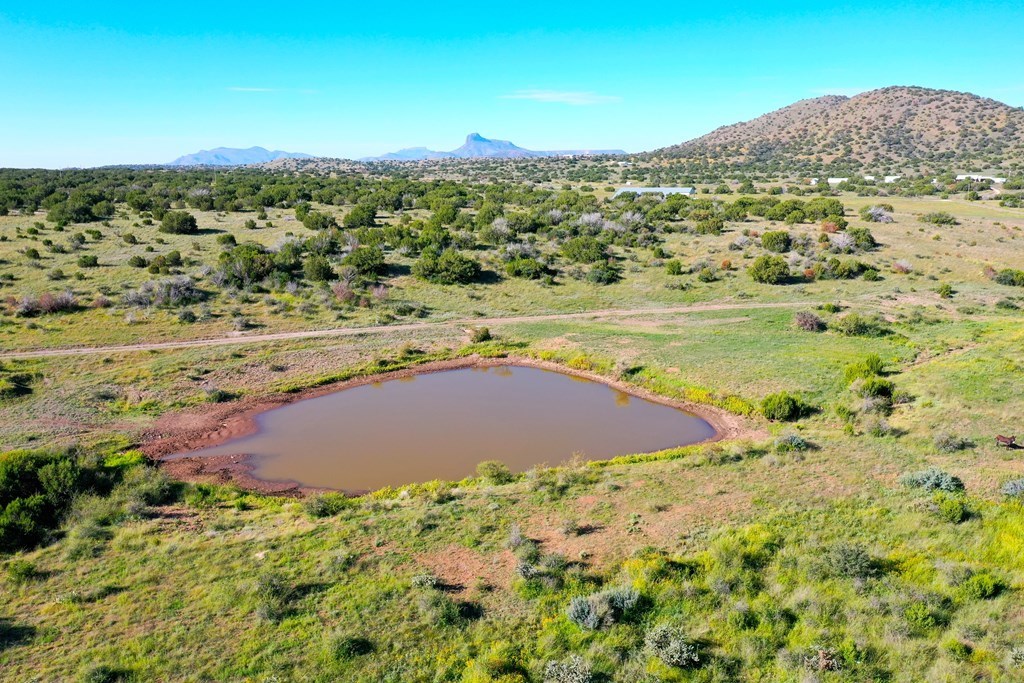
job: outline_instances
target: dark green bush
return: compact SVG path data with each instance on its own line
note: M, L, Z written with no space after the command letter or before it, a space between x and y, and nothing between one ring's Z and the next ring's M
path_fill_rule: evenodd
M768 419L774 421L791 421L799 418L808 412L808 406L798 398L784 391L766 396L761 402L761 412Z
M571 261L579 263L595 263L607 258L606 248L605 245L595 238L590 236L580 236L568 240L561 246L561 251L564 256Z
M959 586L959 592L965 599L972 600L978 600L989 599L997 596L1005 588L1005 584L998 578L987 572L978 572L971 576Z
M425 250L419 260L413 265L412 272L419 278L439 284L449 285L456 284L466 284L476 279L480 272L480 265L476 260L464 255L453 249L447 249L439 254L434 250Z
M957 225L958 221L952 215L947 212L933 212L921 216L920 221L936 225L949 226Z
M1002 269L994 276L994 281L1002 285L1011 286L1024 287L1024 270L1010 269Z
M850 313L830 323L830 328L846 336L863 336L872 337L885 336L891 332L882 320L877 317L870 317L855 313Z
M533 280L538 279L547 273L547 268L540 262L534 258L526 257L519 257L511 260L506 264L506 272L509 276Z
M756 259L752 265L748 268L748 273L754 281L766 284L780 284L786 281L790 276L789 266L781 256L776 256L762 255Z
M159 231L174 234L196 234L198 231L198 226L195 217L190 213L186 211L169 211L164 214Z
M607 263L598 263L591 267L587 274L587 281L594 284L607 285L616 282L620 279L620 274L618 269L612 265Z
M762 246L767 250L778 253L784 253L789 251L792 241L789 232L785 231L769 231L762 234L761 239Z
M387 267L383 251L380 248L371 246L363 246L355 249L341 260L343 265L355 268L358 273L365 276L376 275L384 275L387 271Z

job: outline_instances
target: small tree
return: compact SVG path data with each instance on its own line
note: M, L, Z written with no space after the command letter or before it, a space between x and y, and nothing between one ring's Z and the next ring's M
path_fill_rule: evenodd
M196 234L198 231L198 226L195 217L190 213L186 211L169 211L164 214L159 231L172 234Z
M790 250L792 242L789 232L780 230L781 231L773 231L765 232L761 238L762 246L767 250L778 253L784 253Z
M788 421L798 419L807 411L807 406L795 396L784 391L764 397L761 406L762 414L768 419L774 421Z
M789 268L785 260L780 256L774 256L764 255L757 258L754 262L748 269L748 273L754 281L766 284L779 284L784 282L789 278L790 274Z

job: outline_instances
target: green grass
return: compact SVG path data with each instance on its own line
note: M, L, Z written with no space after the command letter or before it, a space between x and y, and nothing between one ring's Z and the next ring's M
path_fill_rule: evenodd
M987 280L983 269L1019 263L1024 212L958 200L883 198L896 207L897 224L869 226L883 247L859 258L880 268L882 281L821 281L776 287L751 283L744 268L760 249L728 250L741 227L763 230L769 225L752 222L715 237L670 233L662 247L684 262L733 260L734 269L713 282L666 274L649 249L617 249L625 279L603 288L562 276L556 286L511 279L465 287L437 287L400 273L411 262L390 254L392 299L425 305L428 321L708 303L787 302L795 307L487 324L497 340L468 348L469 333L454 324L350 337L2 362L0 376L28 375L30 392L0 400L0 449L71 445L111 454L107 466L139 467L133 448L170 411L202 408L212 387L243 398L320 385L366 372L468 353L523 353L625 379L669 396L691 397L747 412L769 394L787 390L819 410L791 424L749 420L766 438L531 471L502 487L472 480L396 485L321 519L306 514L302 503L211 486L189 486L172 504L145 508L113 526L96 523L104 500L82 500L52 543L3 560L22 562L0 576L0 679L76 680L104 665L132 680L542 681L546 663L576 654L610 681L1020 680L1013 653L1024 646L1020 591L1024 584L1024 507L999 495L1001 483L1024 476L1018 452L995 448L994 433L1019 433L1024 407L1024 336L1021 312L994 307L995 301L1023 294ZM0 320L4 349L147 341L228 334L234 308L269 331L372 324L390 308L297 311L318 294L299 293L292 312L273 313L261 298L214 298L212 320L185 326L161 310L128 325L122 309ZM900 474L938 466L965 482L968 516L958 525L937 514L934 495L901 486ZM907 398L885 415L867 412L843 371L873 353L882 358L887 378ZM573 598L632 587L640 596L637 609L593 632L574 625L565 612ZM109 234L87 249L106 264L69 283L83 295L151 277L120 263L131 255ZM891 335L861 338L796 329L792 316L813 309L828 323L849 312L884 316ZM643 641L657 625L672 624L699 647L701 667L685 671L658 662ZM42 271L23 265L19 242L0 242L1 269L17 276L0 294L55 287L44 272L78 256L53 254ZM847 576L836 563L855 544L871 557L869 576ZM301 227L273 209L274 228L247 232L269 245ZM964 585L971 573L993 575L1002 589L990 598L973 597ZM962 225L944 229L920 224L915 215L938 210L953 212ZM241 220L200 213L200 226L242 234ZM952 454L939 451L934 439L946 431L973 444ZM213 234L199 236L198 261L209 262L218 252ZM811 446L780 450L774 440L797 435ZM427 573L451 587L438 591L413 578ZM171 246L190 251L192 239L163 235ZM849 210L882 199L842 197ZM514 530L537 543L508 548ZM824 302L844 302L839 314L816 309ZM946 281L956 293L947 301L934 291ZM10 234L19 217L4 217L0 234ZM898 275L891 265L903 259L915 272ZM817 236L817 227L804 224L792 232Z

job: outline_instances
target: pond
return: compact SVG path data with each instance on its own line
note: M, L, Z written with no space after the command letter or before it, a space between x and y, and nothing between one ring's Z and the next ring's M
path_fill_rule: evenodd
M250 456L255 476L265 480L293 481L302 485L358 492L436 479L457 480L473 475L479 462L498 459L517 472L540 464L557 465L577 454L592 461L623 454L647 452L704 441L716 433L707 421L674 408L627 394L604 384L542 369L514 366L449 370L364 385L297 402L256 415L256 432L187 455L194 457L243 454Z

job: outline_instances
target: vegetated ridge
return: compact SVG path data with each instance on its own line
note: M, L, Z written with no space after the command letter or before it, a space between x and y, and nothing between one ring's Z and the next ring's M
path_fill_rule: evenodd
M955 168L967 170L1020 169L1024 164L1024 110L997 101L962 92L914 87L893 86L871 91L851 97L831 95L801 101L749 121L723 126L700 138L651 152L652 157L685 161L701 165L727 165L761 171L851 171L864 170L901 172L919 170L926 173Z

